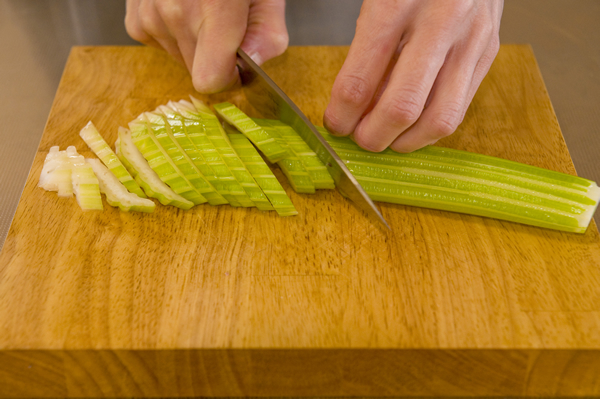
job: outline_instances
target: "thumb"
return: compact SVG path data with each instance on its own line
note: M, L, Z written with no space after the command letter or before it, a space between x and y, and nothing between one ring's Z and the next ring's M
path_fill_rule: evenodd
M283 53L286 49L288 45L289 39L285 21L285 0L256 0L251 6L249 12L246 34L240 47L259 65L266 61Z

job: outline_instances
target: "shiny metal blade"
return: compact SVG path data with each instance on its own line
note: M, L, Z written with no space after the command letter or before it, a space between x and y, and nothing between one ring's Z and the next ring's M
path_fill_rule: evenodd
M291 100L253 60L240 49L238 49L238 65L245 95L252 105L267 118L278 119L292 126L327 167L339 191L359 208L365 212L372 220L376 220L389 229L390 228L380 211L367 194L339 157L308 119Z

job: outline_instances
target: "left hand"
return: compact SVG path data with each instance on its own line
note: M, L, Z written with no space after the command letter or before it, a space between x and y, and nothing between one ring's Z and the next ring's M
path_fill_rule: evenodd
M487 73L499 49L499 27L503 4L503 0L365 0L357 23L356 34L346 59L332 89L331 100L324 116L324 125L337 135L353 135L354 140L364 149L380 152L389 146L397 152L410 152L425 146L453 133L462 121L469 105L482 80Z

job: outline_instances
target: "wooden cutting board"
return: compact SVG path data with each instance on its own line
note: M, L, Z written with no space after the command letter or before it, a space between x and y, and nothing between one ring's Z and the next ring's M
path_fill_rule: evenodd
M600 396L600 238L594 222L583 236L460 214L387 204L379 204L393 231L382 231L333 190L312 195L297 195L284 183L300 215L286 218L252 209L199 206L188 212L158 205L154 214L121 213L105 204L105 212L81 212L74 199L63 199L36 187L45 155L52 145L75 145L84 155L92 156L77 133L91 119L111 144L116 139L117 127L160 104L193 94L211 103L228 100L251 112L240 90L212 96L196 95L187 72L163 53L146 47L79 47L72 50L39 148L0 259L0 397L314 396ZM482 153L576 174L532 52L529 46L503 46L458 131L438 145ZM264 67L315 124L320 124L332 84L347 52L346 47L295 47Z

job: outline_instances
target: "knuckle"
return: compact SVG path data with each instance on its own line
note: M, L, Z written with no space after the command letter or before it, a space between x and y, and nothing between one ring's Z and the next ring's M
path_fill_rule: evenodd
M181 2L177 1L169 0L156 0L156 3L155 3L157 11L164 21L168 24L180 24L184 23L186 14Z
M380 152L384 150L385 150L386 146L384 144L378 143L373 143L371 139L366 138L361 135L355 135L354 137L354 141L362 148L368 151L373 152Z
M341 103L353 106L360 106L368 103L371 99L371 95L368 83L366 79L358 75L347 75L343 77L334 85L333 94Z
M345 131L344 127L345 127L342 121L336 114L329 106L324 113L324 123L326 128L330 131L335 134L344 134L342 135L350 134Z
M273 47L275 51L275 56L277 56L283 54L287 48L289 43L289 36L287 32L282 32L284 33L279 33L271 35L271 40Z
M410 125L417 121L422 111L422 102L418 100L417 101L418 95L415 91L405 92L405 95L397 96L392 102L391 100L384 111L385 115L394 123L404 125Z
M133 39L140 42L147 40L147 34L146 36L139 25L126 20L125 25L126 31L129 36Z
M201 75L195 74L192 78L192 83L195 89L200 93L208 94L219 91L220 85L216 78L211 75Z
M433 130L432 132L435 139L446 137L454 133L462 121L463 117L463 113L458 106L454 106L440 112L432 121Z

